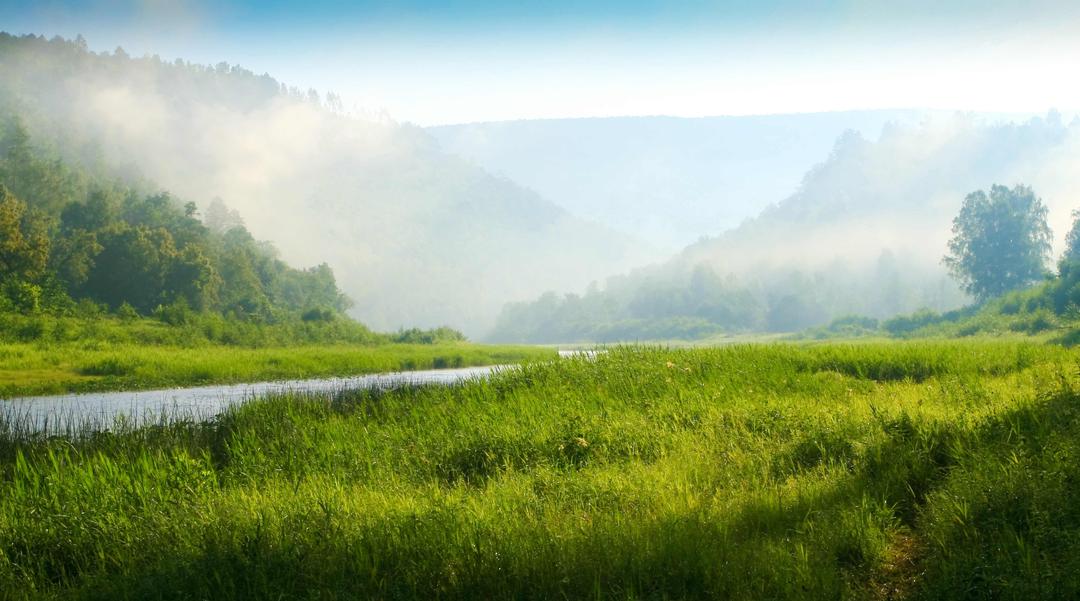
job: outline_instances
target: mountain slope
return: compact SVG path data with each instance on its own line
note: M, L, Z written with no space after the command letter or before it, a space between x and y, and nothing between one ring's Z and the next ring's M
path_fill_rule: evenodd
M573 288L640 262L645 257L640 245L608 229L580 220L528 190L446 153L422 130L385 121L364 121L335 112L336 99L290 89L269 77L224 64L212 67L162 61L156 57L132 58L121 52L95 54L86 50L84 41L0 36L0 111L20 116L36 139L50 141L67 160L103 163L130 180L145 176L206 208L215 196L239 211L255 236L273 240L289 262L306 265L327 261L334 270L345 293L357 301L353 315L377 328L449 324L474 334L485 329L504 301L531 297L548 288Z
M875 140L887 123L915 124L933 113L911 110L883 110L806 114L694 118L648 117L515 121L442 126L427 129L443 148L533 189L572 212L630 233L673 252L705 235L717 235L760 213L765 207L790 195L808 170L827 156L836 138L849 129Z
M1067 125L1053 113L1019 123L996 123L965 114L925 120L918 125L887 127L877 141L869 141L852 132L841 136L827 160L810 170L795 193L729 232L694 243L667 262L611 279L603 290L594 287L581 296L543 296L530 303L508 305L492 337L498 340L538 341L681 337L691 338L732 331L791 331L818 325L850 312L882 318L928 306L939 311L958 307L967 300L948 277L941 263L952 222L966 193L996 184L1030 184L1050 208L1050 225L1062 238L1078 200L1074 194L1080 175L1080 120Z

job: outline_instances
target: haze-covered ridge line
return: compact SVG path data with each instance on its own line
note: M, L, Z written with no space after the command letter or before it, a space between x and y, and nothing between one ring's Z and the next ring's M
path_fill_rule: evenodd
M327 109L312 98L286 92L278 82L232 66L206 67L131 58L122 53L92 54L76 42L4 35L0 40L0 111L21 116L34 138L50 140L70 161L100 163L127 180L150 180L205 209L215 197L239 212L253 235L273 241L288 262L305 265L330 264L344 292L356 301L351 314L376 328L452 325L476 336L486 330L505 301L527 299L549 288L574 288L656 257L624 236L578 219L540 196L445 152L422 128L354 118Z
M507 305L491 338L495 340L535 342L688 339L759 331L790 332L824 324L848 313L883 319L924 308L941 313L969 302L941 265L953 218L966 194L996 184L1028 184L1046 201L1051 229L1057 233L1055 255L1060 252L1061 235L1068 230L1080 157L1080 121L1065 122L1059 112L1021 122L989 123L972 114L955 114L926 119L912 125L889 125L875 141L851 131L839 137L825 161L808 170L795 192L729 231L690 245L667 262L608 279L605 285L566 295L550 293L531 302Z
M493 173L500 174L531 189L573 213L620 230L672 253L704 236L716 236L737 226L794 193L807 171L827 159L836 139L851 129L874 141L886 127L916 125L926 120L951 118L957 112L898 109L745 116L724 116L697 118L659 116L520 120L431 127L427 129L445 150L462 156ZM983 114L973 117L989 125L1030 118L1030 114Z

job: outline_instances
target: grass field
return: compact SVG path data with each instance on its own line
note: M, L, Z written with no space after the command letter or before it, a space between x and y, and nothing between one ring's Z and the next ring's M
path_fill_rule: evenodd
M449 387L261 399L232 410L215 421L43 440L10 423L0 427L0 587L7 598L164 599L506 598L935 599L1067 599L1080 597L1080 414L1076 353L1051 345L971 341L757 346L673 350L618 348L596 358L530 364L483 381Z
M124 390L359 374L375 372L498 364L553 357L555 350L526 347L480 345L461 342L429 344L341 344L254 348L210 344L199 347L75 341L62 343L24 343L0 344L0 399L28 395L111 390Z

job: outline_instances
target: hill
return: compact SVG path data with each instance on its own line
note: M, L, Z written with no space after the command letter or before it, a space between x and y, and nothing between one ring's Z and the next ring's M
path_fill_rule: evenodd
M574 288L645 259L640 245L604 227L582 221L530 191L443 151L425 131L385 120L364 120L343 114L337 97L292 89L269 77L223 63L211 67L153 57L132 58L119 48L113 53L90 53L84 41L1 34L0 39L0 112L21 117L32 136L50 145L72 163L101 165L129 180L149 179L206 209L216 197L240 213L248 229L257 237L274 241L287 261L305 266L326 261L336 274L343 291L356 302L351 314L378 329L449 324L475 333L486 328L504 301L531 297L549 288Z
M1019 123L993 123L976 116L959 114L925 120L917 125L888 127L875 142L850 131L840 137L826 160L807 172L796 192L729 232L693 243L669 261L616 278L581 295L546 295L531 303L507 305L492 338L502 340L610 340L699 337L734 331L798 331L853 312L881 319L925 307L944 312L968 302L940 266L953 220L966 193L995 184L1029 183L1049 206L1051 226L1061 235L1066 231L1080 157L1080 121L1067 124L1054 112Z
M639 117L528 120L440 126L426 129L444 149L534 190L573 213L632 234L656 246L674 252L706 235L715 236L733 228L795 191L806 172L826 158L837 138L850 129L874 141L888 124L916 125L926 119L948 113L914 110L879 110L820 113L691 118ZM1008 118L1004 115L984 115L985 119L997 121Z

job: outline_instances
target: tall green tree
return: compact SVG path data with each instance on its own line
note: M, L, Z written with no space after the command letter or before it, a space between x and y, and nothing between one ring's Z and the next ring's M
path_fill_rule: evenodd
M1028 186L1020 185L1010 188L995 184L988 194L980 190L967 195L952 227L953 236L948 244L949 252L942 260L965 291L981 301L998 296L1006 292L1033 284L1045 276L1050 255L1052 234L1046 220L1047 208Z
M1062 258L1062 262L1080 262L1080 210L1074 210L1072 213L1073 222L1070 229L1065 238L1065 250Z
M0 293L17 307L24 310L37 310L41 299L40 283L45 274L49 258L50 244L46 217L37 212L29 209L26 203L16 197L4 185L0 184Z
M56 212L78 193L79 187L77 179L58 158L44 158L32 146L26 129L19 119L12 120L0 139L0 156L3 160L0 164L0 178L15 194L35 208L51 214Z
M116 308L125 302L145 314L150 312L160 304L169 301L165 293L166 280L177 252L171 234L163 228L151 228L143 225L131 226L122 222L99 233L98 239L103 247L95 259L86 282L80 290L81 294Z

